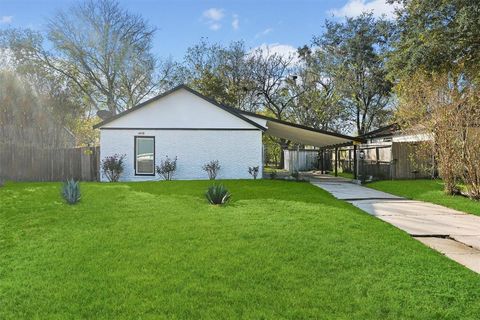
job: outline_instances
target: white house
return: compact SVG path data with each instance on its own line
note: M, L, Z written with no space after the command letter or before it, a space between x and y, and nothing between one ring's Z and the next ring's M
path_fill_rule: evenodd
M177 158L177 168L174 179L208 179L207 173L203 171L202 166L211 160L218 160L221 167L217 179L235 179L252 178L248 172L249 167L259 166L259 178L262 174L263 156L262 134L266 133L311 145L324 145L345 142L355 138L305 127L238 110L227 106L221 105L186 86L182 85L149 100L124 112L103 121L93 128L100 128L100 159L116 154L126 154L124 171L120 180L128 181L158 180L155 169L165 157Z

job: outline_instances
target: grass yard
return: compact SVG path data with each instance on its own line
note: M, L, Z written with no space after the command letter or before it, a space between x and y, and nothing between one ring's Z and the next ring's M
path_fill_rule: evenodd
M210 181L178 181L110 184L82 183L83 198L79 204L70 207L59 199L59 183L9 183L0 190L0 319L70 319L74 318L107 319L157 318L184 319L471 319L480 318L480 276L431 250L401 231L338 200L318 188L306 183L270 180L244 181L224 181L233 194L233 200L227 207L208 206L203 194Z
M480 202L474 201L468 198L461 196L448 196L443 193L443 184L441 180L400 180L380 181L367 184L368 187L411 199L424 201L433 203L461 211L477 215L480 215Z
M346 178L349 179L354 179L354 177L353 173L347 172L339 172L336 174L340 177ZM332 175L334 175L333 173Z
M280 173L280 172L284 173L288 173L288 170L284 169L281 169L273 167L269 167L265 166L263 169L264 172L267 173L275 172Z

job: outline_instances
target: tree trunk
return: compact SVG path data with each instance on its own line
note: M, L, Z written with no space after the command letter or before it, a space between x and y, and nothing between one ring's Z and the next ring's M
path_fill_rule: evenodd
M454 180L452 179L444 179L444 193L447 195L455 195L459 193L459 191Z
M110 95L108 95L107 98L107 107L109 111L110 111L112 115L116 115L118 112L115 102L112 96Z

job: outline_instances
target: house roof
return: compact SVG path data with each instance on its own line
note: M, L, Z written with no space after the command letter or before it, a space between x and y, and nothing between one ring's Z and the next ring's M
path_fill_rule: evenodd
M179 90L184 89L197 96L207 101L217 107L225 111L230 113L235 116L265 132L267 129L256 122L246 117L239 113L237 109L220 104L213 100L205 96L193 89L183 84L175 87L142 103L135 106L127 110L109 118L93 126L94 129L100 128L105 125L125 115L135 111L153 102L158 100Z
M390 136L392 135L400 129L400 127L397 123L393 123L393 124L388 125L366 133L361 136L361 137L366 138L377 138L381 137Z
M270 135L294 141L301 144L323 147L349 143L353 141L363 142L365 140L361 137L354 137L324 130L314 128L277 119L255 113L239 110L230 106L223 105L207 97L185 85L180 85L164 93L146 101L130 109L105 120L95 125L94 128L99 128L127 114L135 111L178 90L183 89L209 102L215 106L231 114L256 127ZM259 124L254 119L258 120L262 123L266 123L266 127Z

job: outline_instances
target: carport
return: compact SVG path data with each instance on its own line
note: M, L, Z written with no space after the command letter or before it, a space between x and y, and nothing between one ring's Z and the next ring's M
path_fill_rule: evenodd
M335 157L334 172L336 177L338 174L338 147L353 145L354 149L354 163L357 164L357 145L365 141L364 139L341 134L324 130L317 129L310 127L284 121L273 118L244 111L240 111L241 114L254 121L260 124L267 129L264 133L272 136L289 140L301 144L320 148L322 163L324 160L324 150L335 148ZM357 167L355 164L354 169L354 178L357 179ZM322 164L322 172L324 166Z

